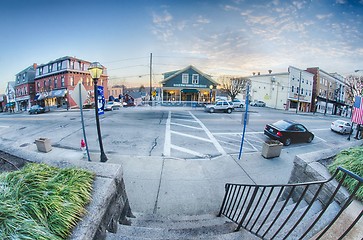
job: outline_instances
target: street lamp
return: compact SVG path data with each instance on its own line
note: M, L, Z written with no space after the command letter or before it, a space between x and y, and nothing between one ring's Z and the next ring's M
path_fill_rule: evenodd
M97 83L99 78L100 78L103 71L103 67L102 66L99 62L95 62L91 64L88 69L93 80L94 88L94 93L95 111L96 121L98 136L99 144L101 153L100 160L101 158L101 162L105 162L108 160L107 157L104 152L102 141L100 126L99 122L98 103L98 90Z
M210 90L210 102L212 102L212 95L213 85L211 85L209 86Z

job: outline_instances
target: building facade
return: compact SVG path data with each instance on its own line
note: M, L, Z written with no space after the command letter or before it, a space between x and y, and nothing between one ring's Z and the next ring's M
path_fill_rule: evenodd
M317 67L312 68L308 68L305 70L315 75L314 76L314 80L313 99L312 103L314 111L326 114L335 115L340 115L342 111L345 106L345 88L344 79L341 75L337 74L331 74L324 71Z
M43 106L68 108L66 107L77 107L76 103L70 96L78 82L82 82L82 83L88 92L88 96L85 101L85 105L91 105L94 101L94 89L93 81L88 70L91 62L72 57L67 56L49 62L49 63L38 65L36 69L35 82L36 95L35 99L37 103ZM103 73L97 84L104 87L105 98L108 99L108 91L107 84L108 82L107 69L103 68Z
M36 69L36 64L32 64L34 65L28 67L15 75L15 101L16 107L18 111L26 111L34 104L35 92L34 81Z
M289 78L289 82L288 101L287 103L288 109L294 109L300 112L311 112L313 108L311 103L313 98L313 86L314 82L313 79L314 75L306 71L299 69L295 67L289 66L288 70Z
M6 100L6 102L5 109L10 112L17 111L18 111L17 105L15 99L15 81L12 81L8 82L5 90Z
M184 69L170 72L164 73L164 79L161 83L161 104L174 104L178 105L183 104L190 104L193 102L198 104L202 104L212 102L215 100L215 93L218 83L205 74L200 71L193 66L189 66Z
M251 80L250 94L251 98L250 101L261 100L265 102L267 107L278 109L291 110L291 111L296 110L306 112L310 111L313 85L313 74L297 68L290 66L287 72L275 73L271 71L267 74L255 74L251 76L245 77Z

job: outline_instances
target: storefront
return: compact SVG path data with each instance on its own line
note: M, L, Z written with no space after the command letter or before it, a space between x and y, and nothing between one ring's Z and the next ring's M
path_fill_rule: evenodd
M164 80L160 83L162 84L161 99L162 104L171 105L189 105L193 103L199 104L203 104L215 101L215 94L218 83L213 80L208 76L204 74L194 67L189 65L187 68L180 70L164 74Z
M62 89L58 90L53 90L48 92L38 93L37 94L35 97L35 101L36 101L38 105L52 107L67 107L67 98L66 100L67 89Z

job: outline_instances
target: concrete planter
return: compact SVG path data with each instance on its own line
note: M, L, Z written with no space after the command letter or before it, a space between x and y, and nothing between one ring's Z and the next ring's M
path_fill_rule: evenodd
M38 138L40 139L36 139L35 141L38 151L43 152L48 152L52 150L52 148L51 144L50 139L46 138Z
M264 142L261 154L264 158L271 158L280 156L280 155L283 145L281 142L273 140L269 141Z

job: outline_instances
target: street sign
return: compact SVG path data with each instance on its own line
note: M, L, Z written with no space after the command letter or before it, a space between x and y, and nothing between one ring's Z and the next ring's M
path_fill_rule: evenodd
M88 93L85 88L80 81L75 87L74 89L70 94L70 95L77 105L81 108L82 108L84 101L87 99ZM81 94L82 104L80 101L80 93Z

